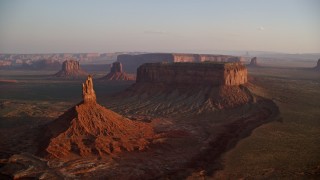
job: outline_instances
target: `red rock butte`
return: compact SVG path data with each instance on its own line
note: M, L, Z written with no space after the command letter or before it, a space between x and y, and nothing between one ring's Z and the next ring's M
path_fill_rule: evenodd
M243 64L239 63L222 63L207 62L203 63L147 63L139 67L137 71L137 83L144 82L153 83L176 84L181 84L217 86L225 85L228 86L239 85L247 83L247 69Z
M62 65L62 69L53 76L59 77L70 78L79 78L88 76L88 73L84 71L80 68L80 65L78 61L72 60L65 60Z
M132 75L130 75L124 72L122 67L122 63L118 62L114 62L112 65L111 70L107 75L101 78L103 80L135 80L135 77Z
M89 76L85 83L82 84L83 101L76 106L71 108L57 119L48 124L40 138L39 154L48 158L56 158L64 160L74 159L79 157L96 156L102 157L115 155L123 151L127 151L142 150L148 147L149 141L154 135L153 129L150 124L130 120L96 103L96 97L91 76Z

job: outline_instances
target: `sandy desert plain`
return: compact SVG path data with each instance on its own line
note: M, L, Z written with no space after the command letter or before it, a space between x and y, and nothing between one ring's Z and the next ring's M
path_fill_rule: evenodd
M251 92L252 102L237 107L221 109L216 111L206 111L202 109L192 108L199 98L205 97L199 92L206 91L200 89L198 94L192 94L190 87L182 88L171 92L161 91L161 87L135 87L135 81L106 81L98 80L107 72L89 72L93 77L94 89L99 104L131 120L147 123L154 129L155 137L151 139L147 148L140 151L136 149L132 151L121 150L121 152L103 156L91 156L68 159L54 159L38 156L39 139L42 135L44 127L82 100L81 85L86 79L69 80L50 77L57 71L36 71L0 70L0 78L7 80L0 83L0 179L24 178L55 179L90 179L94 178L111 179L316 179L320 176L320 73L311 69L317 62L308 63L304 68L279 66L277 62L269 61L264 66L262 62L260 67L248 67L248 82L243 86ZM145 88L150 91L144 93Z

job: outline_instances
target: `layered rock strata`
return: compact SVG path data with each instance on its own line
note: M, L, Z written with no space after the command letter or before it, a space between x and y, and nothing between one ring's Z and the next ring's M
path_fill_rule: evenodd
M177 115L210 112L222 109L234 108L243 105L254 102L254 95L250 92L246 86L247 82L247 69L242 63L221 63L207 62L205 63L147 63L139 67L137 73L137 78L136 83L119 96L127 107L126 111L138 113L150 113L156 115ZM143 111L135 107L145 107Z
M83 101L76 106L71 108L57 119L46 126L44 133L41 137L41 145L39 151L40 154L50 158L56 158L66 160L76 158L80 156L84 157L91 156L98 156L102 157L108 155L112 155L117 154L123 151L130 151L146 149L149 143L149 139L153 137L153 130L151 126L145 123L132 121L100 105L96 101L96 96L93 87L93 83L90 75L83 85Z
M57 73L53 76L59 77L70 78L78 78L85 77L89 74L88 73L81 69L80 66L79 62L74 60L65 60L62 65L62 69Z
M211 86L227 85L228 86L245 84L247 81L247 70L243 64L239 63L214 63L209 62L205 63L147 63L139 67L137 71L137 83L145 82L150 83L180 84L200 85Z

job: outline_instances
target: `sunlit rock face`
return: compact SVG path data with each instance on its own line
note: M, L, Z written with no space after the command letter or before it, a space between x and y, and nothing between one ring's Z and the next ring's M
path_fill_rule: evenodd
M245 66L240 63L213 63L209 62L207 63L147 63L139 67L137 71L137 83L146 82L150 83L154 83L175 84L173 85L184 84L205 85L216 86L225 85L229 86L245 84L247 81L247 70Z
M82 84L83 98L84 103L96 103L96 97L95 92L93 88L92 76L88 76L88 78L85 83Z
M118 154L124 151L129 151L142 150L148 147L149 144L154 135L153 127L149 124L130 120L100 105L96 101L96 97L91 76L90 75L82 86L83 96L83 101L71 108L55 120L48 124L40 138L39 154L49 158L55 158L65 160L73 159L81 157L96 156L103 157Z

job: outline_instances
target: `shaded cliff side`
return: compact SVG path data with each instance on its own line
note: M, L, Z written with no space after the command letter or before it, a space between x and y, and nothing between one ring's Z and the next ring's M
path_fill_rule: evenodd
M198 85L211 86L226 85L228 86L244 84L247 82L247 70L243 64L239 63L219 63L208 62L204 63L148 63L144 64L138 68L137 73L137 83L156 83L175 84L173 85L182 84Z

